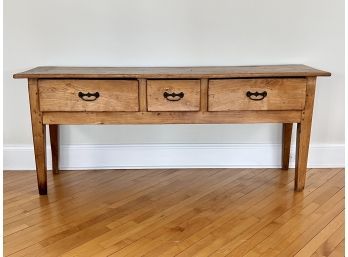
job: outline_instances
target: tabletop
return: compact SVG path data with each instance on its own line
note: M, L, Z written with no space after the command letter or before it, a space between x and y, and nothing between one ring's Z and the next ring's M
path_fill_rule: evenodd
M271 65L249 66L212 66L190 67L81 67L43 66L37 67L24 72L18 73L13 76L15 78L85 78L156 78L231 78L264 77L297 77L320 76L330 76L331 73L300 64L295 64L293 65Z

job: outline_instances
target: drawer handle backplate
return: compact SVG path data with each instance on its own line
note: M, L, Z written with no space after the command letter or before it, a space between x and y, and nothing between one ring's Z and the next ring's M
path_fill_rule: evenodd
M87 101L94 101L98 98L99 98L100 95L99 92L92 93L88 92L88 93L79 92L78 95L82 100Z
M248 91L246 94L247 97L252 100L257 101L263 100L267 95L267 92L266 91L260 92L262 93L255 91L257 92L252 92Z
M163 96L169 101L177 101L181 100L184 96L184 93L183 92L177 93L172 93L164 92Z

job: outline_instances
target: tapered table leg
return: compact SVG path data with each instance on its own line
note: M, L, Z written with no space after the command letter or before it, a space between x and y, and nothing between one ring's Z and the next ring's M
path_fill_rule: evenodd
M282 139L282 168L283 170L287 170L289 168L290 152L291 140L293 124L291 123L285 123L283 124Z
M58 174L59 172L59 129L58 125L49 125L50 141L51 146L52 162L52 170L54 174Z
M306 98L305 105L302 115L301 122L297 124L297 131L296 154L295 177L295 191L301 191L304 189L306 177L308 156L311 129L313 109L315 93L316 79L315 77L309 77L307 80Z
M38 87L38 83L37 79L29 79L28 83L29 91L29 95L31 115L32 129L34 146L36 167L38 187L40 195L47 195L47 179L46 156L46 128L42 121L42 113L40 112L39 105Z

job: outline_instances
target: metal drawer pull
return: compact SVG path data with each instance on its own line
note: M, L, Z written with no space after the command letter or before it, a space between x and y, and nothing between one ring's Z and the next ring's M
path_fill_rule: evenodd
M177 101L181 100L184 96L184 93L183 92L177 93L171 93L171 94L167 92L164 92L163 96L169 101Z
M258 92L251 93L253 92L248 91L246 94L247 97L252 100L257 101L263 100L267 95L267 92L265 91L260 93ZM260 96L261 96L261 98L257 98Z
M87 101L94 101L98 98L99 98L100 95L99 92L91 93L90 92L86 93L79 92L78 95L82 100Z

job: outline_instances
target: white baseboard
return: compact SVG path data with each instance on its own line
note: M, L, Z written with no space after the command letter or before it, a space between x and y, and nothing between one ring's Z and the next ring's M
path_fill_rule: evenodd
M61 169L122 169L127 168L131 169L146 168L235 168L280 167L281 149L281 144L144 144L140 145L62 145L60 151L61 155L60 162ZM329 168L344 167L345 163L344 144L323 144L321 145L311 145L308 164L308 167L315 168ZM33 148L31 145L4 145L4 170L34 170L35 166ZM290 167L294 167L294 146L291 151ZM51 156L48 148L48 168L51 169Z

